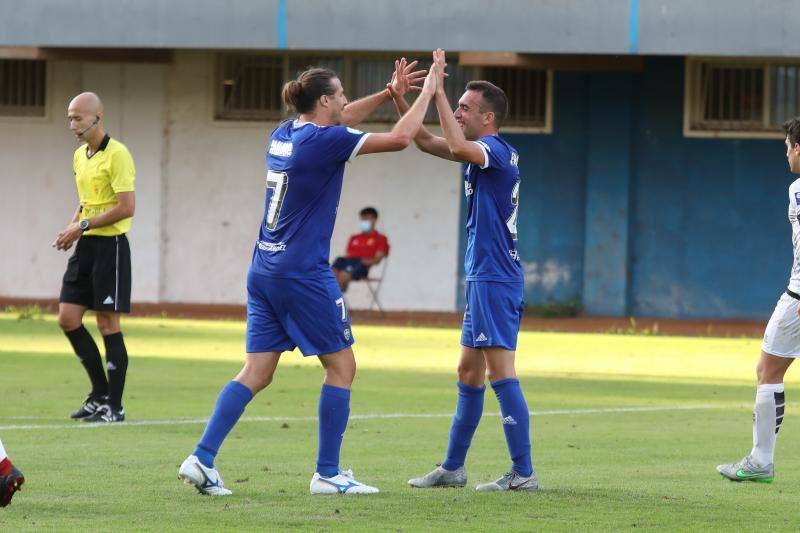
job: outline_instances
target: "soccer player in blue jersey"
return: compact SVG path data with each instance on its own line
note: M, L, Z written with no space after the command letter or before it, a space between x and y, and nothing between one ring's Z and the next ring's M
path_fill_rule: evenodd
M288 82L283 89L284 102L299 113L298 119L283 121L272 133L267 146L265 211L247 280L248 299L247 308L246 362L238 375L223 388L197 448L180 466L179 477L206 495L229 495L213 463L218 450L254 395L270 384L281 354L298 347L304 356L318 356L325 374L318 406L319 438L317 465L310 484L311 494L351 494L378 493L378 489L354 480L352 472L339 470L339 454L350 411L350 387L355 376L354 341L345 303L329 264L330 242L341 192L345 163L359 155L402 150L408 146L421 125L426 109L435 91L437 79L433 71L427 75L416 102L388 133L370 134L351 128L395 93L405 93L425 72L412 72L414 64L396 62L391 88L348 105L339 77L331 70L315 68L303 72L296 80Z
M512 462L511 470L495 481L476 486L478 491L538 490L538 481L532 466L528 408L515 372L515 354L518 332L523 310L523 274L517 249L517 219L520 181L517 150L498 135L499 129L508 113L508 100L501 89L486 81L469 82L456 110L452 111L443 88L445 53L438 49L434 54L434 69L439 77L435 99L444 137L436 137L422 127L414 140L422 150L437 156L466 164L464 174L467 214L467 244L465 260L466 284L466 308L463 321L461 358L458 368L458 400L445 461L434 470L423 477L409 480L409 485L420 488L454 486L464 487L468 478L464 467L466 455L483 410L485 381L487 375L500 405L503 427ZM402 97L395 94L395 100L402 113L407 107Z

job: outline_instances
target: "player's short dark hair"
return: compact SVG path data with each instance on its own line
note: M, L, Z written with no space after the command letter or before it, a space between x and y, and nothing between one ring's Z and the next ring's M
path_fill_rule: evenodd
M467 91L473 90L480 93L484 104L480 107L482 112L491 111L495 113L494 124L498 130L507 117L509 112L509 106L508 99L504 91L489 81L480 80L470 81L466 86Z
M800 117L795 117L788 120L783 124L783 129L791 145L793 146L800 143Z
M378 217L378 211L373 207L366 207L360 210L359 215L362 216L371 216L375 218L376 220Z
M311 112L322 95L332 96L335 91L331 80L338 77L336 73L331 70L322 68L312 68L300 74L297 79L287 82L284 86L282 92L283 99L287 106L294 109L301 114Z

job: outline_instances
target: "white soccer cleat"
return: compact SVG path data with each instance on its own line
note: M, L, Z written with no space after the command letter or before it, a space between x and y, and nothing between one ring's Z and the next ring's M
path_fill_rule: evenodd
M324 478L318 473L314 474L310 483L310 490L311 494L374 494L379 492L378 488L372 487L356 481L351 470L339 471L338 475L328 478Z
M223 481L218 471L213 468L208 468L203 465L195 455L190 455L181 465L179 469L178 476L184 483L194 485L200 493L213 496L222 496L231 495L233 492L223 487Z

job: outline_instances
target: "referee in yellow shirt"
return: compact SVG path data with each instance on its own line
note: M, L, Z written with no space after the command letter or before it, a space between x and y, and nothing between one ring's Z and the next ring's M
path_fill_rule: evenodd
M132 157L124 145L108 136L103 125L103 104L96 94L87 92L77 95L68 106L69 128L83 144L74 152L73 165L80 203L70 222L53 243L58 250L68 250L76 243L75 250L67 264L59 300L59 323L91 380L92 390L80 408L69 416L74 419L81 419L88 422L117 422L125 420L122 397L129 358L120 328L120 313L130 313L131 274L130 251L126 234L130 229L135 207L134 179L135 173ZM82 322L83 316L87 309L95 311L98 328L104 340L108 377L104 371L99 349Z

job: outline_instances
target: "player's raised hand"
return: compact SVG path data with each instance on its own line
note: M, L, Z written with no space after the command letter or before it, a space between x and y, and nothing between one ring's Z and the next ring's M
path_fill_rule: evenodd
M420 85L428 71L424 70L414 70L418 63L416 60L408 63L405 57L395 61L395 69L393 73L391 81L386 85L393 96L403 96L406 92L413 91L420 92L422 89Z
M448 77L445 71L446 63L444 50L440 49L436 49L433 53L433 64L436 68L437 74L437 91L444 92L444 78ZM432 68L433 71L433 65Z
M438 86L438 80L441 76L439 72L439 68L436 64L432 64L430 69L425 79L422 90L423 95L433 96L437 90Z

